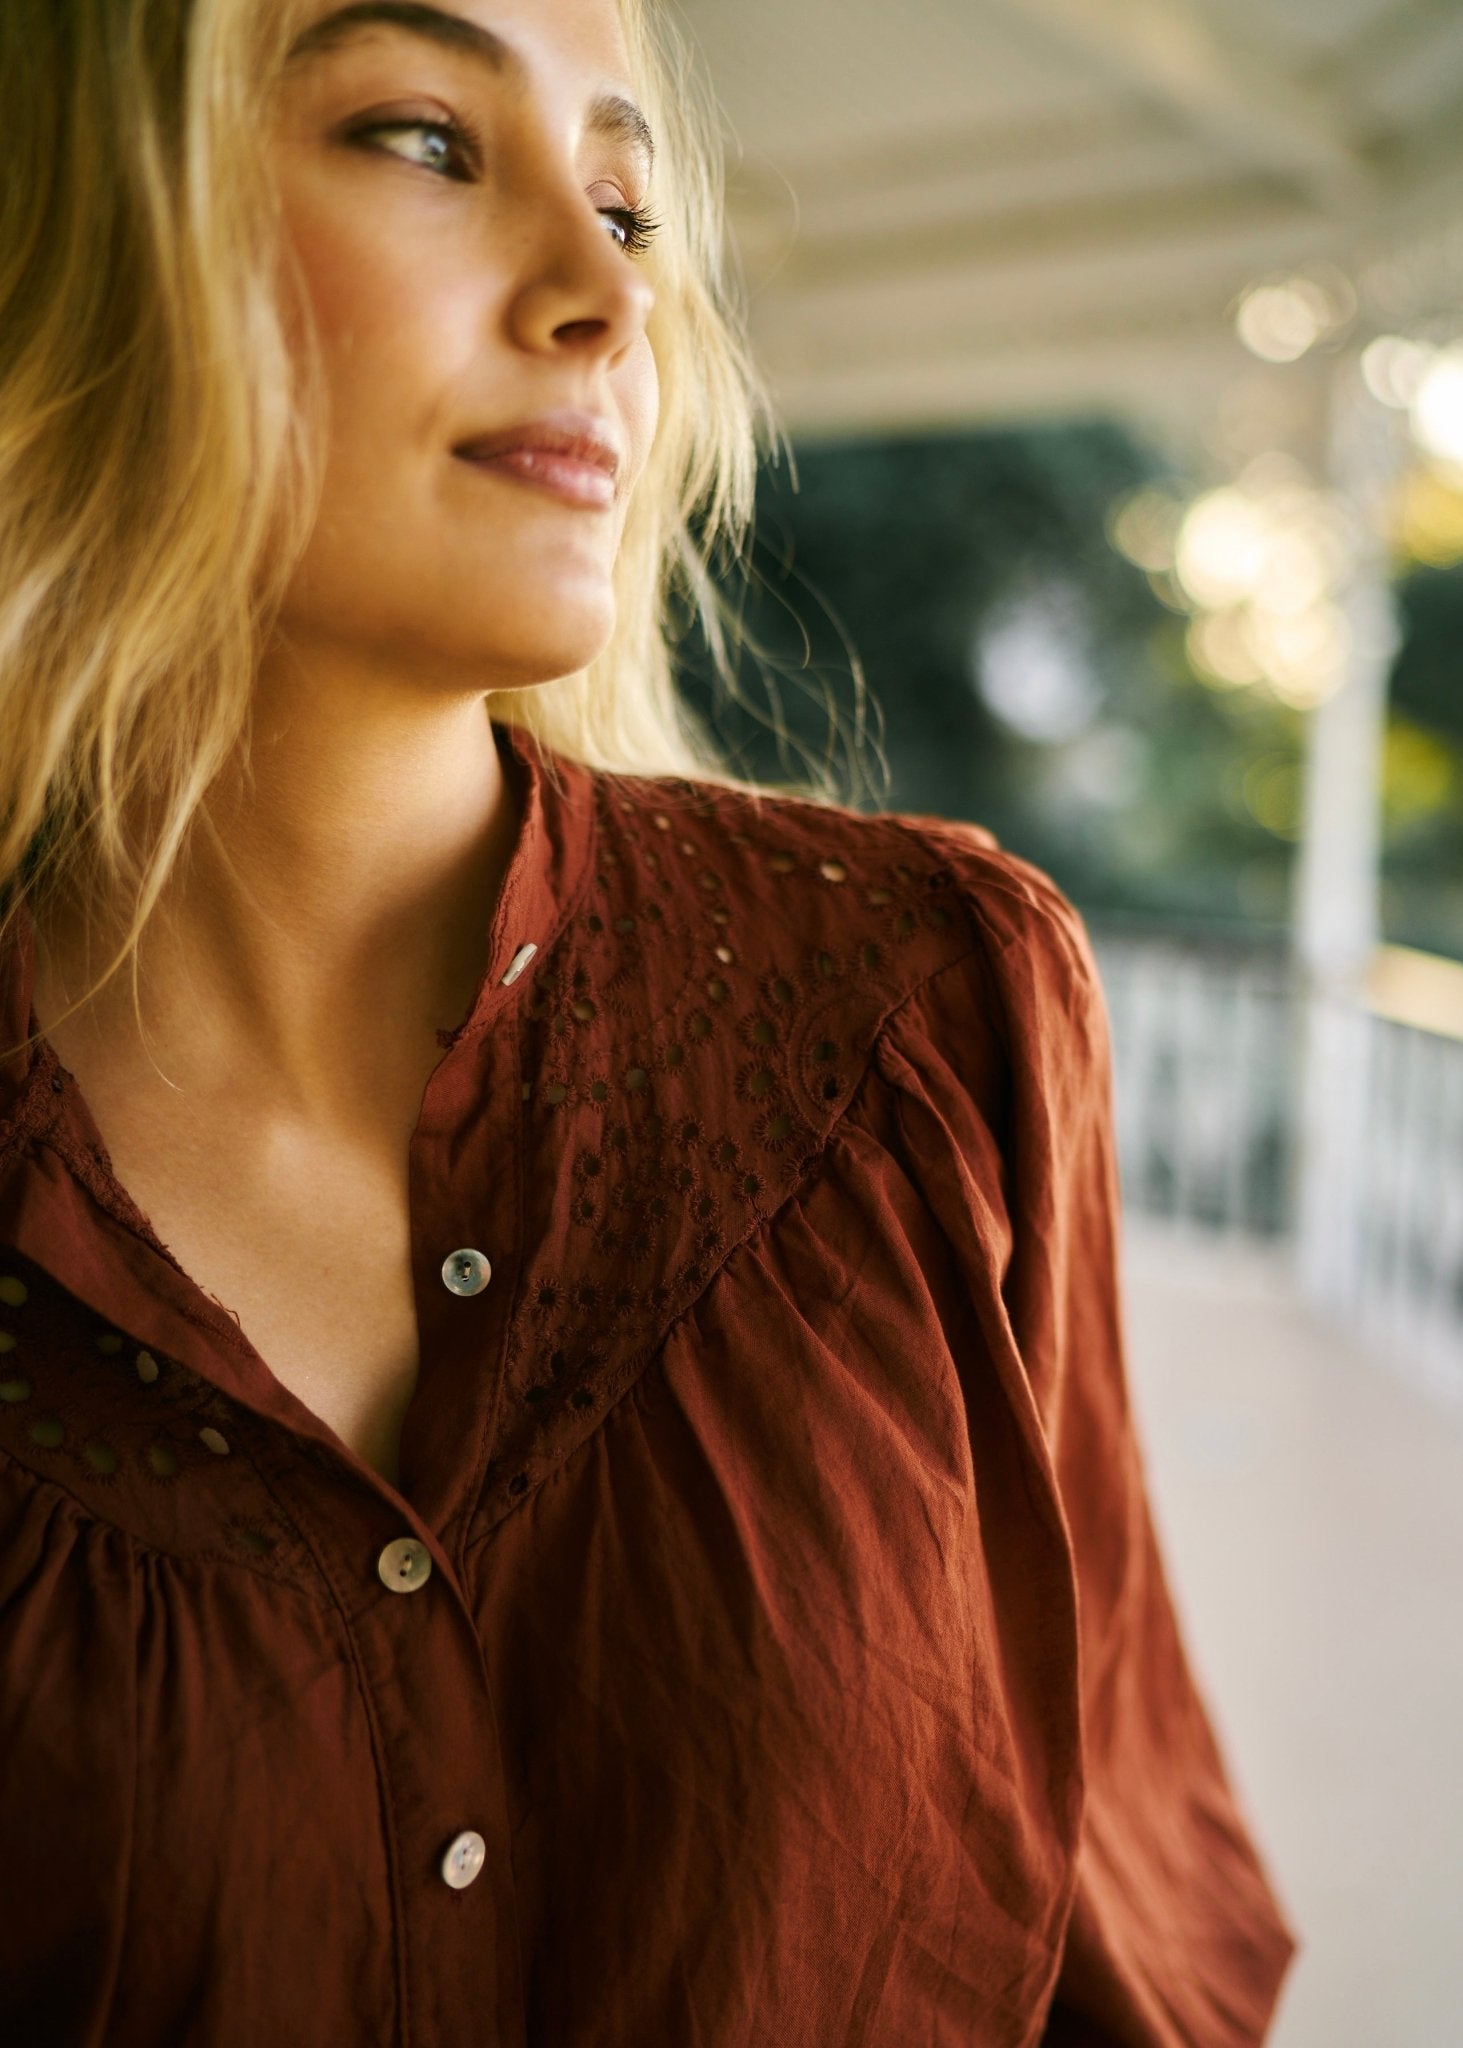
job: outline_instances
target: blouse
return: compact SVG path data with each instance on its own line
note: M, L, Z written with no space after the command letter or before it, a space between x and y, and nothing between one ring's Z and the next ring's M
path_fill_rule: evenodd
M421 1362L392 1486L277 1380L231 1314L187 1276L120 1185L74 1080L44 1041L2 1069L0 1150L0 2037L12 2048L259 2048L260 2043L458 2048L1229 2048L1262 2041L1295 1947L1188 1666L1155 1535L1124 1374L1106 1017L1084 926L1051 881L972 825L588 769L494 726L520 815L476 997L427 1082L410 1148L410 1227ZM31 1031L32 932L20 916L0 977L7 1047Z

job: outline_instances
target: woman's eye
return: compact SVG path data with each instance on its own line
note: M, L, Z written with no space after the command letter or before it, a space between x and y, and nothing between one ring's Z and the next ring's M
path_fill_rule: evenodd
M450 178L466 180L472 177L474 168L465 139L454 123L441 121L401 121L375 122L355 131L354 139L369 142L408 162Z
M660 224L642 208L615 207L600 209L601 217L611 235L626 252L633 255L643 253L649 246Z
M454 120L377 120L352 130L351 141L387 151L403 161L456 181L471 181L478 173L477 154L469 137ZM614 206L597 209L612 238L627 254L638 255L647 250L660 225L644 207Z

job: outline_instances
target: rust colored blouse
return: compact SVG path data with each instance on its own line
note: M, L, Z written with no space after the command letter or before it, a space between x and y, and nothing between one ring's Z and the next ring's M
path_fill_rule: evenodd
M1051 882L972 826L587 771L496 728L521 813L478 995L427 1084L411 1147L411 1220L421 1365L393 1488L280 1384L230 1315L180 1269L116 1180L77 1086L44 1044L8 1067L0 1107L0 2034L8 2048L917 2048L1233 2048L1263 2040L1294 1947L1187 1664L1152 1527L1122 1361L1106 1021L1083 926ZM30 1028L30 935L22 922L0 988L8 1044Z

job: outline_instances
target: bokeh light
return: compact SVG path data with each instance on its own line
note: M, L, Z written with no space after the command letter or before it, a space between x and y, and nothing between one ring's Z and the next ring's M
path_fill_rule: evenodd
M1203 492L1185 507L1163 491L1143 490L1119 506L1108 525L1115 547L1146 571L1151 585L1188 616L1186 655L1195 674L1216 691L1263 687L1292 709L1314 709L1338 689L1354 649L1351 630L1335 599L1354 569L1356 537L1338 500L1316 486L1296 459L1275 451L1249 461L1234 482Z
M1394 498L1392 517L1392 541L1404 564L1419 564L1438 569L1451 568L1463 562L1463 479L1425 463L1414 466L1401 481Z
M1120 553L1138 567L1155 574L1167 573L1173 567L1178 535L1185 513L1184 500L1170 493L1154 488L1144 488L1116 506L1109 523L1109 538Z
M1271 689L1281 701L1301 710L1313 709L1329 698L1340 684L1352 649L1352 631L1343 613L1333 604L1320 602L1290 616L1256 611L1252 625L1257 655Z
M1463 469L1463 344L1437 352L1423 374L1411 407L1412 429L1422 449L1438 459Z
M1372 341L1361 354L1361 371L1368 389L1380 403L1399 410L1409 410L1414 403L1436 353L1430 345L1396 335L1383 335Z
M1176 570L1183 587L1199 606L1216 609L1234 604L1252 595L1264 570L1270 538L1262 506L1245 492L1231 486L1206 493L1191 505L1179 533L1176 555Z
M1348 325L1356 311L1356 297L1348 280L1339 272L1328 271L1323 275L1313 271L1253 285L1242 297L1236 313L1236 326L1240 339L1252 354L1269 363L1284 364L1295 362Z
M1072 740L1092 727L1100 708L1100 692L1093 672L1089 625L1078 589L1047 581L1016 596L984 623L973 651L976 688L988 706L1007 727L1028 740L1049 744Z
M1247 610L1238 608L1208 614L1195 619L1188 630L1187 647L1192 665L1204 680L1219 688L1244 688L1265 682L1265 671L1255 652Z

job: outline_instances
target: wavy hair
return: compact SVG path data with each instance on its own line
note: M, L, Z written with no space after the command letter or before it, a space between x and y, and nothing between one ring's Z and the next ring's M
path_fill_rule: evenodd
M246 738L257 663L312 520L320 466L309 353L289 348L280 300L277 207L259 139L299 12L298 0L5 0L0 9L0 125L10 157L0 191L0 880L6 918L60 886L125 906L122 943L90 993L136 956L137 946L213 781ZM607 650L583 673L490 696L491 715L590 768L770 789L734 774L677 690L670 620L677 610L698 622L726 690L738 696L722 575L747 557L760 439L772 426L726 279L720 145L714 107L658 0L619 0L632 59L661 147L651 337L663 389L658 433L628 513L616 574L618 620ZM836 802L831 777L814 762L799 793Z

